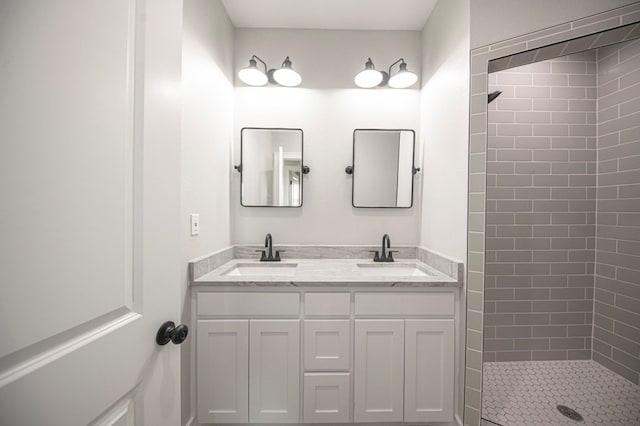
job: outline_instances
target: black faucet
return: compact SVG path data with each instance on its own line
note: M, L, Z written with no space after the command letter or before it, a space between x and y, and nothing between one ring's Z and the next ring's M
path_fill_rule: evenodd
M374 254L373 262L394 262L393 253L398 251L386 250L390 248L390 238L388 234L384 234L382 238L382 247L381 254L377 251L371 251L375 253Z
M280 254L281 251L276 250L274 257L273 253L272 236L270 233L267 233L265 239L265 243L264 247L269 250L256 250L261 252L261 256L260 261L270 262L275 261L281 261Z

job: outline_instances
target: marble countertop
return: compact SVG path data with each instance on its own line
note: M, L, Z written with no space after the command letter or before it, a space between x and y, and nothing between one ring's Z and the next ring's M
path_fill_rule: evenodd
M263 262L247 259L234 259L192 281L192 286L284 286L299 287L320 286L365 287L460 287L460 283L455 279L422 262L412 259L408 260L398 259L392 263L376 263L368 259L289 259L278 262Z

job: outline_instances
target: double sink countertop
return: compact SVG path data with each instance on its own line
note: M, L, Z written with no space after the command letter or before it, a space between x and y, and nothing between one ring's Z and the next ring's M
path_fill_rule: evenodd
M283 260L279 262L264 262L248 259L234 259L227 262L194 280L191 285L196 286L288 286L295 287L324 286L349 287L358 286L381 287L461 287L461 282L416 259L397 259L393 262L374 262L369 259L315 259L301 258Z

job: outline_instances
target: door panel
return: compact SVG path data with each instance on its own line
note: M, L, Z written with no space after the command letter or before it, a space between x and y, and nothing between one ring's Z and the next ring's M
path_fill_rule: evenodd
M126 396L123 400L115 404L113 408L110 409L89 426L134 426L136 423L136 414L141 408L139 394L139 392L132 392L131 394Z
M405 421L426 422L424 421L438 422L453 421L454 347L454 320L450 320L406 320L405 325L406 336L405 363Z
M251 320L250 326L249 371L250 377L249 386L250 422L281 423L293 423L298 422L299 415L300 371L299 365L300 351L300 324L298 320Z
M3 140L0 161L0 182L3 199L2 224L3 246L10 247L0 258L0 269L7 281L16 280L21 285L8 287L0 311L0 321L5 324L16 318L22 318L20 328L7 328L7 339L0 339L0 358L47 339L57 342L68 337L55 338L64 332L78 334L75 328L122 308L118 315L131 310L134 280L132 268L133 174L133 86L127 83L134 78L135 11L126 0L111 2L29 2L21 7L5 1L1 6L10 15L3 20L2 52L11 59L7 68L3 67L1 84L3 96L0 119ZM101 16L111 25L91 27ZM3 37L5 33L23 34L27 37ZM91 325L105 324L113 316ZM65 13L65 7L73 8L74 13ZM70 304L70 294L78 302ZM38 312L26 317L23 312Z
M0 3L0 93L0 199L0 278L4 284L0 305L0 326L6 331L0 342L0 409L3 423L14 425L141 424L179 423L179 349L170 346L159 349L154 342L155 333L162 321L179 318L179 166L180 108L179 99L167 97L167 87L180 88L181 1L161 0L150 2L131 0L60 0L53 2L7 0Z
M356 422L397 422L403 420L404 343L404 320L355 320L355 401L354 416Z

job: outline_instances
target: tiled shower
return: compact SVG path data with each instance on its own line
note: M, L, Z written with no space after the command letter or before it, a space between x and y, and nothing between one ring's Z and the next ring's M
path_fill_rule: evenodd
M594 361L629 382L632 390L637 391L640 371L640 41L636 40L590 51L501 71L489 75L489 92L499 90L503 93L489 105L488 123L484 335L484 363L496 363L490 371L499 372L499 363L520 362L528 369L537 361L580 361L586 371ZM500 374L495 373L490 380L499 380ZM493 398L485 387L485 398Z
M485 361L508 361L578 359L590 358L595 235L596 181L596 52L587 52L568 57L537 63L490 75L490 90L499 89L504 93L489 106L489 137L488 141L485 302Z

